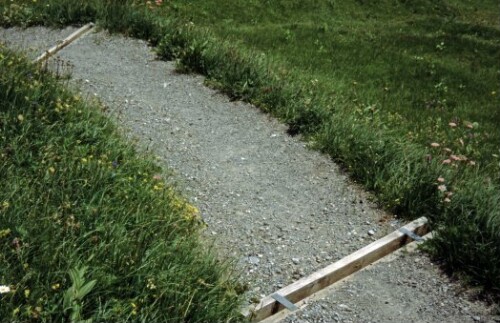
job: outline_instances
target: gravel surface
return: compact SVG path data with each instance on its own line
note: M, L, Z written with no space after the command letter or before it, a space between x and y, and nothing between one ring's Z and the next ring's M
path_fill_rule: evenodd
M205 232L208 243L213 242L221 255L235 260L243 282L249 285L248 301L260 298L353 252L402 225L398 219L377 209L369 201L369 196L353 184L328 157L311 150L298 138L286 135L286 127L249 104L235 102L203 85L203 76L177 74L173 63L156 60L154 54L145 42L99 32L90 34L60 52L60 60L70 66L73 81L86 95L99 98L108 108L109 113L142 150L151 151L161 163L173 170L174 177L194 205L200 209L208 227ZM419 261L408 258L389 266L376 265L342 285L340 292L310 306L289 318L286 322L385 322L400 321L431 322L447 320L450 316L456 322L466 322L476 315L483 322L488 309L480 304L475 313L464 299L454 296L450 288L443 292L440 286L447 286L447 280L439 275L424 255L419 255ZM72 27L61 31L42 28L18 29L0 29L0 40L13 47L27 49L33 57L71 33ZM405 281L418 282L416 286Z
M486 322L491 323L500 322L500 316L497 309L486 306L483 302L473 301L474 297L473 292L462 289L459 284L452 282L442 274L437 265L432 263L425 254L418 251L410 254L403 252L397 252L370 266L336 285L328 291L328 296L319 300L312 301L304 309L285 318L282 322L291 323L322 322L361 322L368 323L397 322Z

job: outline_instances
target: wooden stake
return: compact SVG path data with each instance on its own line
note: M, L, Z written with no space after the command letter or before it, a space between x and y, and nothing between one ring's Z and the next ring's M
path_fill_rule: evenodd
M361 269L383 257L413 240L405 234L397 230L342 259L332 264L277 291L276 293L286 298L294 304L316 292L340 280ZM266 296L255 308L244 311L243 314L254 322L260 321L282 310L284 307L270 296ZM402 227L421 236L428 232L427 219L422 217Z
M89 23L74 32L69 36L63 40L58 43L58 44L46 51L34 60L33 63L38 63L47 59L51 56L59 51L81 36L95 26L94 25L93 23Z

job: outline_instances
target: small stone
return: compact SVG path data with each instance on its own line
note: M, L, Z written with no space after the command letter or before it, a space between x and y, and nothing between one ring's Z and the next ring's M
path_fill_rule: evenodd
M472 317L474 321L480 321L481 320L480 316L474 316Z
M248 258L248 262L251 264L255 265L259 264L260 260L260 258L255 256L251 256L249 257Z
M300 260L299 258L292 258L292 262L296 265L299 264Z
M371 228L368 232L368 235L372 236L375 235L375 231L372 229Z
M344 304L339 304L338 306L342 309L346 311L351 312L352 310L350 307Z

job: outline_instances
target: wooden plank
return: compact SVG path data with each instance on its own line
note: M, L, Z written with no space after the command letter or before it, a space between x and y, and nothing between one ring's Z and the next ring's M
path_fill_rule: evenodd
M47 59L68 45L72 42L80 37L92 28L94 27L94 23L88 23L74 32L66 38L42 54L32 62L37 63Z
M295 304L295 305L300 308L296 311L291 311L287 309L284 309L271 316L264 319L259 323L276 323L281 322L291 314L304 309L311 303L315 301L323 299L331 295L335 292L336 284L351 279L353 279L353 275L350 275L323 289L311 295L300 301ZM403 252L406 254L415 252L421 242L414 241L409 243L403 247L370 264L372 266L386 262L397 261L394 258L402 257ZM424 241L433 238L433 232L430 232L422 237ZM370 266L366 266L366 267L358 271L362 272L364 270ZM395 257L391 259L391 256Z
M342 259L328 266L281 289L275 292L285 297L294 304L307 297L365 267L413 240L398 230L397 230ZM253 310L247 310L244 314L254 322L262 320L282 310L284 307L270 296L266 296ZM427 218L421 217L403 227L421 236L427 233L428 229L427 224Z

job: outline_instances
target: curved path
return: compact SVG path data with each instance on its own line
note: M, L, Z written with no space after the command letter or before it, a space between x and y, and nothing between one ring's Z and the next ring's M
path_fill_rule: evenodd
M249 104L235 102L203 85L204 80L201 76L177 74L173 63L156 60L154 54L145 42L101 33L91 33L59 53L62 64L71 70L72 80L86 95L99 98L129 136L137 141L138 147L153 152L163 164L174 171L173 177L191 200L201 211L208 226L206 233L221 255L236 260L242 281L249 285L248 299L260 298L349 254L402 225L397 219L375 208L369 201L368 195L355 186L328 157L311 150L299 138L286 135L286 127ZM382 263L372 266L347 282L345 289L288 318L288 322L389 322L402 319L409 322L457 321L462 322L484 320L486 309L480 304L471 304L453 295L455 286L439 275L424 255L396 259L389 265ZM41 28L32 28L28 30L12 29L0 30L0 39L14 47L20 46L35 56L69 34L72 29L60 31Z

